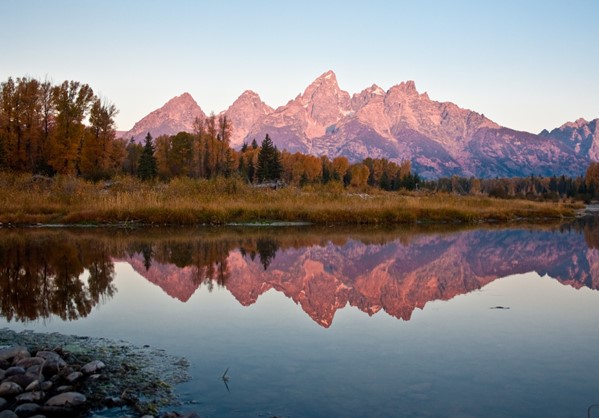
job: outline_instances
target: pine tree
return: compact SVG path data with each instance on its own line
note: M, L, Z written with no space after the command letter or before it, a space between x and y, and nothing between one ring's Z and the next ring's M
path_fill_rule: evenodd
M275 148L268 134L267 133L258 154L256 176L259 182L271 181L280 179L282 171L282 167L280 159L280 154L276 147Z
M139 159L138 168L138 176L140 179L145 181L154 179L157 174L157 164L156 159L154 155L154 147L152 141L152 135L148 132L145 141L144 147Z

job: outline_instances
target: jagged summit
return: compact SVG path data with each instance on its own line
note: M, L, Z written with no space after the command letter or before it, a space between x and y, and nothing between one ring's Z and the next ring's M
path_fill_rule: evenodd
M263 119L269 114L273 112L272 108L264 103L258 94L250 90L245 90L224 113L230 119L231 123L234 128L232 134L230 145L237 148L241 147L251 127Z
M136 123L131 130L121 136L126 139L132 138L136 141L140 141L146 136L148 132L155 138L161 135L172 135L182 131L192 132L194 120L198 117L204 118L205 114L197 103L189 93L185 92L179 96L174 97L168 101L160 108L152 112Z
M238 148L255 138L259 143L268 133L279 149L334 157L343 155L351 161L360 161L367 157L387 159L398 162L410 159L414 171L425 177L455 176L504 177L538 175L564 175L574 176L583 174L590 160L599 160L599 137L596 120L588 122L582 118L551 131L545 131L538 135L502 127L480 113L460 107L454 103L433 101L427 93L419 93L413 80L403 81L385 91L375 84L351 96L339 86L335 73L330 70L320 75L306 87L304 91L284 105L274 109L264 103L258 94L250 90L245 90L225 112L233 127L231 146ZM149 131L155 136L162 134L174 134L182 130L191 131L195 117L205 115L189 93L183 93L137 123L125 137L141 138Z

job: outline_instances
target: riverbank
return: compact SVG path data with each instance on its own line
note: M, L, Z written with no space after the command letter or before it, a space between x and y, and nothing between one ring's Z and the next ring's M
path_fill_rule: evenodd
M0 329L0 410L11 410L20 416L40 415L50 417L87 417L93 412L95 416L148 416L175 417L183 416L173 412L159 414L160 410L176 404L177 400L173 390L174 385L189 379L187 361L148 346L137 347L125 342L96 338L72 336L54 333L48 334L25 331L19 333L6 329Z
M460 223L505 222L524 219L533 220L561 219L575 216L576 210L582 205L571 202L541 202L499 199L482 196L465 196L442 194L385 192L377 189L352 190L343 188L340 184L318 185L301 188L288 187L276 190L254 188L238 179L223 179L207 180L175 179L168 183L145 183L129 177L109 182L92 183L76 178L59 176L52 178L36 176L1 174L0 179L0 223L4 225L64 224L73 225L188 225L246 223L294 222L327 225L337 225L421 223Z

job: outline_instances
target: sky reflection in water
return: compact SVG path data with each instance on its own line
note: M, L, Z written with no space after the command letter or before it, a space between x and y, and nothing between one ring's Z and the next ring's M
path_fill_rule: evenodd
M195 403L184 407L207 416L436 416L585 416L588 405L599 401L599 367L595 361L599 337L599 255L595 225L562 229L504 229L424 232L417 230L382 231L258 230L138 232L42 231L0 231L2 304L3 321L11 328L108 337L157 346L190 359L193 380L181 386L184 401ZM219 378L228 366L229 393ZM62 306L70 307L70 315L59 314ZM35 310L25 305L26 300L34 300ZM489 309L500 305L510 309Z

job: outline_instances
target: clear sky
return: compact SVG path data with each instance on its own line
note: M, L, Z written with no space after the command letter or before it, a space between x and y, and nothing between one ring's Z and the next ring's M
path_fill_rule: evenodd
M414 80L420 93L426 91L433 100L449 101L484 114L503 126L534 132L580 118L592 119L599 117L599 0L490 0L460 1L340 0L262 1L104 0L100 1L0 0L0 80L25 75L58 83L66 79L89 83L94 91L115 104L120 111L117 119L118 129L129 130L137 120L179 94L189 91L206 113L224 111L245 89L255 90L266 103L276 108L301 93L311 81L329 69L335 71L341 88L353 94L375 83L386 89L405 80Z

